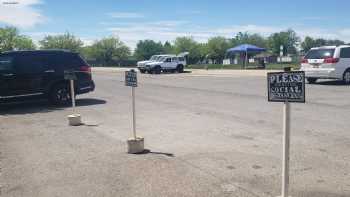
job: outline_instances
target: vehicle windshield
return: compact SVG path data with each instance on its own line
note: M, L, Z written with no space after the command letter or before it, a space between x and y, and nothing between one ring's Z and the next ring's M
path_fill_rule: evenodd
M153 61L157 60L157 59L160 57L155 55L151 57L150 60Z
M160 56L157 60L157 61L162 62L163 62L169 57L163 56L161 58Z
M313 49L315 50L310 50L305 57L305 59L323 59L331 57L333 57L335 50L336 49Z

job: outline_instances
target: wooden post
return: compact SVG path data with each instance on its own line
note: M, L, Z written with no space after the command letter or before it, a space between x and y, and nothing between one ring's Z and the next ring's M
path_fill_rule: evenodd
M283 119L283 134L284 132L283 139L283 152L282 171L282 197L288 197L289 191L289 170L290 146L290 104L287 100L285 103L284 101L284 107L283 114L284 112Z

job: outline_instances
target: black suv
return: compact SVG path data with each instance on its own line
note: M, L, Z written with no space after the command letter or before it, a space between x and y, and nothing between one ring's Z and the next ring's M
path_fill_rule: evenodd
M52 103L57 105L66 104L70 101L71 96L70 93L69 82L64 79L64 71L75 71L77 78L75 82L75 90L76 94L83 94L94 90L95 85L92 79L90 66L78 55L80 54L64 50L34 50L32 51L13 51L0 53L0 102L10 100L21 98L27 98L35 96L44 96L49 99Z

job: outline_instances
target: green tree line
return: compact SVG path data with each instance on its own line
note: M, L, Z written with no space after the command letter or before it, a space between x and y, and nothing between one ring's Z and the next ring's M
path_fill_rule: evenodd
M307 37L302 41L294 30L290 29L283 31L274 33L267 37L257 34L253 34L246 32L239 32L231 38L222 37L220 36L209 38L206 43L199 43L192 37L178 37L172 42L168 41L164 43L151 40L140 40L137 44L133 54L127 45L117 37L110 36L96 40L89 46L85 46L81 39L68 32L61 35L49 35L45 37L36 44L30 37L23 35L14 27L5 27L0 29L0 52L12 50L52 49L65 49L81 53L86 59L93 59L104 64L110 64L114 61L131 59L140 60L149 59L152 55L159 54L168 54L185 52L189 52L188 59L189 63L195 63L207 59L211 59L220 62L225 58L226 50L240 44L252 44L260 47L267 48L268 52L279 56L281 44L284 49L283 53L286 54L296 55L300 52L306 52L312 48L325 45L339 45L346 43L340 40L333 40L318 38Z

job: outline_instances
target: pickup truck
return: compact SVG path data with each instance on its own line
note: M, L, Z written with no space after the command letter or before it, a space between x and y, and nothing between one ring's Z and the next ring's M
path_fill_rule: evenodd
M184 70L185 65L186 67L186 61L184 57L183 56L169 55L157 55L157 59L156 60L147 62L143 64L138 64L138 66L137 66L141 73L145 73L147 72L151 74L159 74L163 71L164 72L175 72L182 73Z

